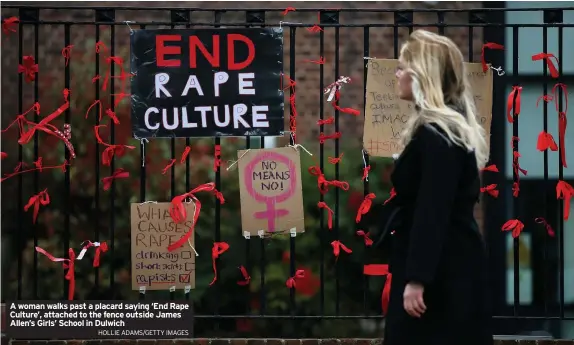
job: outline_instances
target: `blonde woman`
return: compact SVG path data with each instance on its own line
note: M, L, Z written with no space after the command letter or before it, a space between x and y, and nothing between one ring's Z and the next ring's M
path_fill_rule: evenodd
M493 343L489 303L486 248L473 214L480 192L479 169L485 166L489 155L484 132L479 124L461 52L450 39L424 30L414 31L402 48L397 73L400 98L414 103L416 111L411 117L402 136L405 148L396 161L392 179L397 196L391 201L392 214L385 227L393 230L390 269L393 276L385 330L385 345L485 345Z

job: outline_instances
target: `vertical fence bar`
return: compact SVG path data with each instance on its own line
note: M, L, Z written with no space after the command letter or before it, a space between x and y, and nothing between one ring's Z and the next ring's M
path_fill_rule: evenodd
M112 181L109 199L110 199L110 250L110 286L114 299L117 294L115 287L115 265L113 264L116 258L115 255L115 208L116 186L116 182ZM107 67L110 69L110 108L112 112L115 112L115 66L113 62ZM110 55L115 57L115 25L112 24L115 22L115 9L108 9L111 21L110 30ZM110 144L115 145L115 125L113 121L110 121ZM111 157L110 168L110 174L113 174L115 170L115 155Z
M438 11L437 14L437 25L438 31L440 35L444 35L445 33L445 24L444 19L445 13L442 11Z
M64 237L63 241L64 247L64 252L67 255L70 244L70 239L71 235L70 230L70 209L72 204L71 197L71 188L70 169L68 166L65 171L64 184ZM64 47L70 45L70 36L71 24L64 24ZM69 90L70 88L70 64L68 63L65 67L65 88ZM65 123L70 124L71 120L71 104L65 112ZM68 284L66 284L66 275L64 271L63 277L64 281L64 299L67 299L69 288ZM64 155L67 162L70 162L70 153L64 144ZM70 61L71 63L71 56Z
M559 299L560 303L559 312L560 318L563 319L565 315L564 306L565 302L564 289L565 284L564 279L565 270L564 255L564 199L569 196L564 196L559 202L559 225L558 230L559 246L558 250L559 256ZM563 56L563 41L564 37L563 32L564 27L558 27L558 61L560 62L558 67L559 71L559 82L563 84L563 67L564 63ZM558 172L560 182L564 180L562 153L565 148L559 147L559 161ZM562 88L558 88L558 106L559 114L568 109L563 109L563 96L568 97L568 94L564 95ZM559 22L563 23L563 10L557 10L557 17L559 17Z
M18 270L17 268L18 274L17 298L22 300L23 262L23 257L24 249L26 246L26 237L23 231L23 211L22 213L23 205L23 174L18 174L18 183L17 192L18 196L17 207L17 228L18 232L17 237L18 241ZM18 91L19 95L18 102L18 113L23 114L23 100L24 96L23 91L23 73L18 73ZM21 24L18 33L18 58L19 64L23 64L23 38L24 24ZM20 165L23 161L23 150L22 145L18 145L18 159ZM25 13L25 9L19 9L19 16L20 20L24 20Z
M215 227L214 242L221 242L221 228L220 219L221 213L220 204L218 198L214 195L215 211L214 215L215 219ZM216 290L216 297L220 291L221 293L221 284L219 280L220 267L219 263L220 259L215 257L216 264L214 266L215 271L214 274L217 280L214 285ZM216 189L220 192L222 192L221 187L221 175L220 170L218 167L215 173L215 181ZM219 11L214 11L214 27L216 28L220 26L221 18L223 12ZM215 300L214 314L219 315L219 300L217 297ZM220 326L219 319L216 319L215 326L214 324L215 331L218 331ZM218 137L214 138L214 145L220 145L220 139L221 138Z
M259 242L261 255L259 263L260 275L260 291L259 295L260 301L260 315L264 315L266 312L266 295L265 276L267 258L266 257L266 251L265 238L261 237ZM258 24L265 25L265 11L256 11L246 11L246 23L248 23L247 27L254 27ZM251 252L250 239L245 239L245 259L247 272L251 272L252 267L250 258L251 256ZM246 149L250 149L251 145L251 137L246 135ZM246 305L247 314L251 314L251 303L247 298ZM264 149L265 145L264 137L260 136L260 147Z
M99 243L100 237L100 219L101 215L100 206L100 149L98 140L95 138L94 148L95 152L94 163L94 170L95 174L94 179L94 183L96 187L94 190L94 212L93 217L95 236L95 241ZM99 275L100 271L100 266L94 268L94 288L96 293L99 293L100 283L100 279ZM100 82L99 78L95 78L94 83L95 91L94 89L95 100L101 102L100 97ZM95 75L100 75L100 55L95 51ZM95 41L100 42L100 25L95 23ZM97 114L93 116L95 126L99 126L100 122L99 116ZM95 10L95 16L97 22L99 18L99 10ZM99 109L101 111L102 103L98 103Z
M147 139L140 139L140 156L141 160L140 175L140 203L146 202L146 187L147 183L146 182L147 178L146 159L147 158L145 148ZM138 300L145 300L146 298L145 291L140 291L138 294ZM141 25L140 27L141 31L146 29L146 25Z
M519 238L513 238L513 278L514 282L513 286L514 302L513 310L514 316L518 316L518 310L520 303L520 291L519 270L520 266L519 257ZM514 95L513 102L513 139L512 137L511 142L514 158L519 149L519 144L517 138L519 137L518 114L516 111L516 99L517 94ZM519 74L518 57L519 59L519 27L513 27L513 74L515 75ZM513 202L513 216L517 217L519 213L519 205L516 199ZM519 180L519 172L516 166L513 170L513 179L516 184Z
M39 9L33 9L32 10L36 16L36 21L34 25L34 55L39 65ZM34 299L38 299L38 252L34 250L33 255L33 293ZM40 174L39 170L34 170L33 185L34 194L40 193ZM39 158L39 131L34 132L34 162L37 162ZM34 83L34 100L39 103L39 72L38 70ZM38 228L36 222L33 227L33 234L34 248L38 247ZM34 122L39 124L39 115L34 111Z
M370 314L368 306L369 302L370 280L368 275L363 274L363 314L368 315ZM363 38L364 42L363 51L363 55L368 58L370 54L370 49L369 45L370 41L370 26L363 26ZM364 80L363 84L364 112L364 117L366 121L366 112L367 104L366 100L367 84L368 68L369 60L364 60L363 71ZM369 195L369 182L367 177L363 180L364 196ZM363 265L368 264L368 247L365 242L364 246L363 259ZM369 167L369 156L363 148L362 152L365 168ZM364 232L368 232L365 228ZM357 226L356 230L358 230Z
M296 80L295 60L296 52L296 27L290 27L290 49L289 53L290 69L289 76L292 80ZM295 239L297 238L290 235L289 239L290 249L289 253L290 263L290 275L291 277L295 275L296 267L296 252ZM295 314L296 307L295 294L295 289L291 287L290 292L290 313L293 317ZM290 92L290 97L295 95L296 85L291 85L293 86L289 88ZM293 116L293 107L290 107L290 116Z
M339 188L335 188L335 197L334 214L335 216L333 233L335 240L339 240L340 236L339 231L339 212L340 192ZM340 273L340 266L335 263L335 314L339 316L340 308L340 283L339 279ZM340 28L335 26L335 79L338 79L340 71L339 61L340 57L340 52L339 48L340 40ZM330 13L325 13L333 24L339 24L339 12L332 12ZM340 113L338 109L334 111L335 121L335 131L337 134L340 130ZM340 139L335 137L335 158L338 158L340 153ZM340 172L339 165L338 162L335 166L335 179L340 180Z
M325 257L326 237L324 212L320 209L320 221L319 226L320 248L319 252L320 256L320 313L322 317L325 313ZM324 111L324 99L323 90L325 86L324 83L324 65L320 63L319 68L319 85L320 83L318 99L319 97L319 116L320 120L324 120L325 116ZM325 49L324 48L324 27L320 25L319 40L319 56L324 56ZM323 172L324 168L323 158L324 156L324 144L319 142L319 163L320 171ZM324 195L319 191L319 202L324 202ZM320 133L324 133L324 125L321 121L319 128Z
M548 222L552 222L552 217L549 217L548 200L550 196L548 192L550 186L549 181L549 161L548 163L549 155L548 150L544 150L543 155L543 165L544 169L543 176L543 189L544 193L543 202L543 213L545 218ZM548 254L547 250L548 244L548 236L545 234L543 242L544 249L543 250L543 261L542 265L543 275L543 291L542 291L544 310L544 316L548 315L547 288L547 266ZM543 109L543 129L545 133L548 133L548 103L543 101L542 103ZM546 54L548 50L548 27L544 26L542 29L542 40L543 52ZM548 94L548 84L546 81L548 75L546 64L542 64L543 85L543 95ZM544 11L544 18L546 23L546 11Z

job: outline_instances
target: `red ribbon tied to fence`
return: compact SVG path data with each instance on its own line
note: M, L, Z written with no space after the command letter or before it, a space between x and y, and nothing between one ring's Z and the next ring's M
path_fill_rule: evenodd
M386 280L383 288L381 297L382 307L383 312L386 316L388 309L390 299L390 295L392 279L392 275L389 271L388 264L368 264L364 265L363 272L364 275L377 276L386 276Z
M395 198L397 194L394 188L394 187L390 190L390 194L389 198L384 201L383 205L384 205L388 204L391 200Z
M564 200L563 211L563 219L568 221L570 210L570 205L572 197L574 197L574 187L568 183L561 180L557 182L556 191L557 199L561 199Z
M358 230L357 232L356 230L356 234L364 238L365 246L369 247L373 245L373 240L369 237L370 233L362 230Z
M326 209L328 213L328 229L331 230L332 228L332 217L334 213L334 211L324 202L318 202L318 208L322 209Z
M551 134L544 131L543 131L539 133L539 134L537 142L537 150L542 151L540 152L546 151L548 148L552 151L557 151L558 147L552 135Z
M110 189L114 180L118 179L129 178L129 172L123 169L124 168L119 168L114 171L114 173L110 176L102 178L103 190L106 191Z
M333 253L336 258L338 258L340 254L341 250L347 253L347 254L351 254L352 252L353 251L339 241L338 240L334 240L336 241L331 242L331 244L333 248Z
M25 78L25 82L29 83L35 80L37 72L38 72L38 64L35 63L35 60L33 56L24 56L23 59L23 63L18 65L18 73L23 73Z
M199 186L189 192L177 196L172 199L169 211L170 215L174 222L179 223L185 222L187 218L187 212L183 203L185 199L190 198L195 202L195 209L193 217L193 223L185 234L177 241L167 247L170 252L180 247L185 243L186 243L193 233L193 229L198 220L201 209L201 202L196 198L195 194L201 192L209 192L214 194L222 205L225 201L222 194L215 188L215 184L211 182Z
M507 103L507 119L509 123L513 123L514 119L514 115L519 116L521 109L521 98L522 86L513 86L512 90L508 96ZM510 113L514 110L513 114ZM516 101L514 101L516 95Z
M101 254L107 252L108 250L108 246L106 242L96 242L86 241L82 243L82 249L80 253L76 259L81 260L85 254L88 248L95 247L96 249L93 261L93 267L99 267L100 265Z
M356 217L356 223L358 223L361 221L362 215L364 215L368 213L371 207L372 203L372 200L377 196L373 193L368 193L364 198L364 199L359 207Z
M558 78L559 77L559 73L557 67L556 67L559 63L557 57L552 54L544 53L540 53L532 56L532 61L536 61L545 60L546 63L551 76L554 78ZM556 65L554 65L552 59L556 60Z
M490 184L490 185L483 187L480 188L481 193L487 193L493 197L496 198L499 196L499 191L495 188L497 188L497 184Z
M305 278L305 271L300 269L296 271L294 276L290 277L286 282L286 286L289 288L296 288L296 280L299 279Z
M32 206L34 207L33 214L33 224L37 223L36 222L40 206L40 205L45 206L49 205L50 203L50 198L47 189L46 189L31 197L28 202L24 207L24 211L27 212Z
M238 281L237 284L238 285L242 286L246 286L250 284L251 277L250 276L248 273L246 268L243 265L239 267L239 268L242 275L243 279L242 281Z
M524 224L519 220L517 219L511 219L504 223L504 224L501 229L503 231L512 231L512 237L515 238L519 237L521 233L524 228Z
M550 225L546 220L546 219L542 217L539 217L535 219L535 222L544 226L547 232L547 233L550 237L554 237L555 235L555 233L553 229Z
M485 59L485 49L487 48L495 50L504 50L504 46L497 43L488 42L488 43L483 44L481 52L481 60L483 72L485 72L488 70L488 66Z
M18 17L13 16L8 18L4 19L2 23L2 29L5 35L10 36L8 35L12 32L17 32L16 28L19 22L20 22Z
M217 270L216 261L219 257L222 254L227 251L230 247L228 243L224 242L215 242L212 248L212 266L214 274L214 277L212 281L209 285L213 285L217 280Z
M35 247L35 250L39 253L44 255L53 262L61 262L64 269L67 269L67 272L64 278L69 281L68 300L73 300L75 291L75 265L76 256L74 250L70 248L68 251L68 259L62 258L57 258L47 252L43 249L39 247Z

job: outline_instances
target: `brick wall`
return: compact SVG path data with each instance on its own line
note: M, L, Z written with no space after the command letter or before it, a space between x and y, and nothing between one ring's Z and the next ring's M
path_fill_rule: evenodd
M10 345L111 345L115 344L122 345L220 345L384 345L383 339L181 339L179 340L105 340L99 341L95 340L85 341L74 340L64 341L11 341ZM495 340L495 345L574 345L574 340ZM465 343L461 340L461 345Z

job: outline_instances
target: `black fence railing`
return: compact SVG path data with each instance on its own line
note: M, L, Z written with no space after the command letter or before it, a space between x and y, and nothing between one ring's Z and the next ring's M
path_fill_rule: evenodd
M300 126L300 142L315 154L323 171L327 158L348 151L350 169L335 165L330 172L335 180L355 178L350 192L333 191L327 196L333 203L333 231L327 232L327 215L316 210L317 201L325 201L312 182L303 182L306 214L306 233L286 239L244 239L241 235L237 178L220 169L212 170L213 145L221 145L223 160L236 158L236 150L270 146L262 136L238 139L163 139L140 143L133 154L112 158L110 165L102 165L103 148L93 136L92 126L108 125L107 139L111 145L132 141L129 123L129 101L121 99L130 91L113 82L103 91L102 85L107 66L94 49L97 43L108 48L111 56L122 56L129 61L129 30L150 28L249 27L284 26L285 74L298 83L284 95L314 100L314 109L299 109L300 121L313 116L310 124L328 117L322 90L338 76L358 72L353 84L362 90L359 97L341 100L362 107L367 71L363 56L397 58L400 46L411 31L423 27L457 37L470 62L479 62L483 42L495 42L511 48L513 71L494 77L491 163L498 165L499 175L484 175L483 185L498 183L500 198L483 198L482 227L491 251L492 282L499 333L515 333L544 329L559 338L566 326L565 320L574 320L572 304L565 303L565 279L565 254L564 200L556 200L554 188L559 180L566 180L562 158L558 158L557 177L550 175L550 154L547 149L539 161L545 168L541 181L523 180L520 194L513 198L513 185L520 177L515 169L512 180L506 179L508 157L519 150L517 143L509 150L506 128L512 126L512 137L519 137L520 119L516 112L512 125L507 123L505 113L509 86L539 84L547 95L556 83L568 84L574 77L563 70L574 62L564 60L564 30L574 24L563 24L563 14L572 8L518 9L514 12L533 11L544 14L542 24L506 24L504 3L487 3L498 8L426 10L357 9L298 9L286 17L282 9L252 9L32 7L20 5L3 5L2 128L3 173L2 194L2 299L68 299L69 286L59 267L33 250L40 246L56 256L64 257L70 248L77 250L84 240L106 241L109 250L101 255L100 267L77 262L75 299L165 299L193 301L196 317L194 337L233 335L303 337L380 336L382 322L380 296L385 279L363 275L363 265L381 259L379 254L356 239L353 206L353 189L360 198L376 189L378 205L389 196L389 186L384 177L389 161L369 158L353 141L363 128L345 138L334 140L334 145L316 143L315 131ZM196 246L200 254L196 263L196 288L190 291L152 292L131 291L129 227L129 203L167 200L211 180L226 197L226 205L204 198L201 218L196 228ZM33 111L26 116L36 124L57 106L63 89L70 90L70 103L56 127L70 129L66 134L76 148L74 160L58 139L54 143L37 131L27 145L17 145L18 136L5 128L38 101L43 115ZM523 28L539 28L543 33L543 53L553 53L558 59L559 78L551 78L544 63L539 75L518 74L520 57L519 37ZM522 256L532 263L532 300L521 303L521 270L513 270L512 304L507 302L507 269L524 265ZM532 234L532 247L524 247L519 238L513 239L513 258L507 263L506 234L500 228L507 219L522 219L526 225L523 234ZM354 244L350 259L334 261L330 241L339 239ZM34 206L24 212L29 197L48 189L50 205L40 203L38 221L31 222ZM113 182L108 191L102 191L102 179L120 167L130 171L130 183ZM107 104L122 123L104 120L89 111L95 99ZM557 128L549 128L549 119L557 114L552 103L541 102L541 130L557 133ZM209 253L213 242L228 241L234 250L215 260L214 271ZM190 145L192 150L183 167L174 165L160 173L162 165ZM296 290L287 288L284 281L302 267L308 273ZM486 51L487 61L506 70L504 52ZM378 231L376 209L360 224L360 228ZM556 237L541 236L536 217L542 218L554 229ZM236 285L241 278L238 266L243 265L252 277L249 287ZM334 111L334 131L351 131L338 112ZM18 64L28 69L34 64L40 66L32 81L18 71ZM302 60L323 57L329 62L302 70ZM566 112L565 89L558 89L557 112ZM548 31L557 32L557 51L549 51ZM369 180L360 180L364 165L373 167ZM108 71L112 81L118 72L111 63ZM63 170L53 169L65 159L69 164ZM521 144L522 156L535 153ZM7 18L18 17L19 23L6 24ZM34 63L26 67L28 56L34 56ZM218 281L209 286L214 274Z

